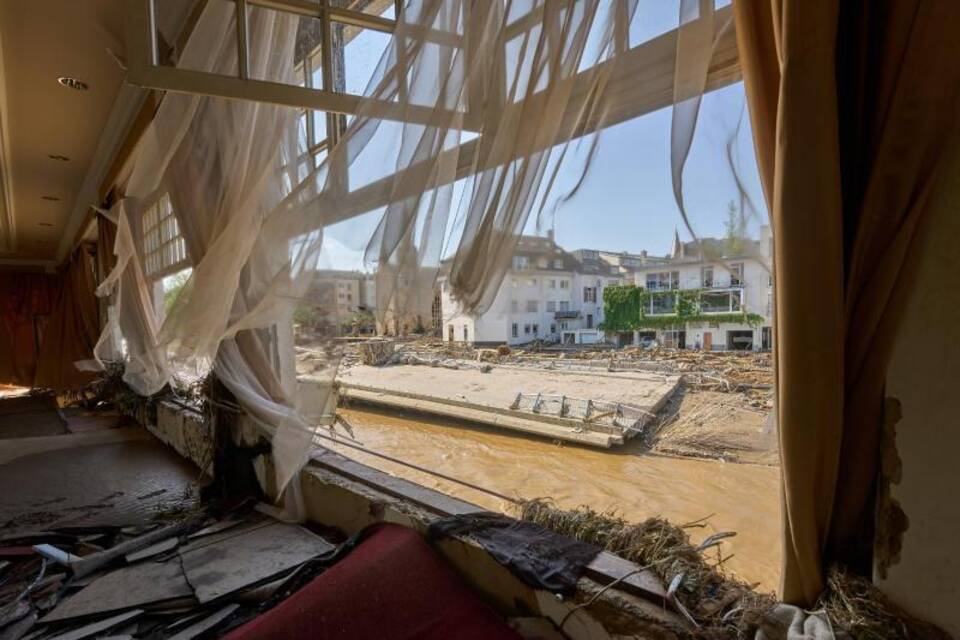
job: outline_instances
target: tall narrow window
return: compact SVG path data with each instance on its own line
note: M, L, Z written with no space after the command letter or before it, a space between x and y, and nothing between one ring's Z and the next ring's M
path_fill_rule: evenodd
M734 263L730 265L730 286L743 286L743 277L744 263Z
M152 279L156 279L184 269L190 265L188 258L185 241L182 236L168 194L164 194L158 201L143 212L143 239L144 271L146 276Z
M701 267L701 280L703 288L709 288L713 287L714 280L713 277L713 267Z

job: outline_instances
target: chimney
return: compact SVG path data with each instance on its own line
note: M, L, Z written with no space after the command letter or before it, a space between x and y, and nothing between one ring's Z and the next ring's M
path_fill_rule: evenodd
M547 237L550 242L555 242L554 229L553 230L552 228L547 230Z

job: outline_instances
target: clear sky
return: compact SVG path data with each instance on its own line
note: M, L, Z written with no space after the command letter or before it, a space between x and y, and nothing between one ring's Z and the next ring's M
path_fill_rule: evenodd
M666 108L601 131L598 149L580 189L544 221L532 215L524 232L544 235L549 227L555 230L557 242L566 249L591 248L618 251L668 253L677 229L684 240L691 238L682 221L672 190L670 155L671 108ZM722 236L728 201L739 201L739 191L726 155L726 143L733 137L737 168L747 195L760 212L750 225L753 233L766 214L756 167L748 115L745 111L742 82L705 95L702 102L695 139L684 173L684 198L694 230L701 236ZM374 212L348 224L329 229L324 242L325 266L349 269L362 268L362 251L380 213ZM640 0L630 34L631 47L677 27L680 0ZM348 79L371 76L389 39L381 33L363 31L347 45ZM382 155L399 129L385 125L380 137L359 157L358 165L365 154ZM563 195L580 174L576 161L565 166L553 196ZM352 188L382 176L382 168L367 177L360 166L351 169ZM352 90L366 83L358 79L351 84ZM454 199L454 207L459 200L459 188ZM720 0L718 6L729 4L728 0Z
M670 133L672 109L666 108L602 131L597 153L589 168L585 182L571 200L561 205L555 217L554 226L558 243L567 249L590 248L636 252L645 249L657 255L670 250L676 228L684 239L690 239L673 196L670 157ZM754 203L766 216L754 155L748 114L743 113L740 131L736 129L743 107L743 86L738 83L704 96L693 146L684 171L684 198L694 229L700 236L723 236L728 201L739 201L739 191L726 155L726 140L735 135L735 152L743 185Z

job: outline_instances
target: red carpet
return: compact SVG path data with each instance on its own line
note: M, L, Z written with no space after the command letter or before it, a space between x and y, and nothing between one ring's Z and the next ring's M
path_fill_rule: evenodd
M521 637L512 630L460 580L452 570L413 530L395 525L382 525L343 559L276 607L233 631L226 637L230 640L252 640L316 638L326 640L517 640Z

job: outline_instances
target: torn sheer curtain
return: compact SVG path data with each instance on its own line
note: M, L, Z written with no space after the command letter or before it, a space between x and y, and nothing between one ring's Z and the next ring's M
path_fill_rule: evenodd
M636 2L414 0L407 3L343 136L321 163L304 149L297 111L264 103L168 93L141 143L125 197L118 205L117 265L101 290L115 293L114 309L96 355L103 361L124 357L127 383L142 394L156 393L180 370L198 371L209 365L255 421L273 434L275 477L263 479L278 495L308 458L316 425L331 424L336 404L333 383L339 361L335 324L320 325L311 344L318 363L309 381L298 381L293 366L293 317L299 308L328 314L336 303L335 294L318 279L325 258L324 232L335 224L344 243L363 250L368 265L376 271L376 312L380 325L408 331L429 320L436 276L444 259L453 295L468 313L483 311L492 301L531 213L541 218L570 193L560 188L559 170L586 171L604 124L624 99L609 90L611 79L622 73L628 26L636 17ZM145 207L168 193L193 264L192 274L161 322L143 270L143 245L137 230ZM298 28L298 16L253 7L249 9L249 76L294 84L299 42L309 30ZM177 65L235 76L237 68L232 5L208 2ZM676 42L703 55L677 55L678 75L695 95L705 84L695 76L707 73L715 29L698 29ZM675 127L696 125L688 110ZM673 161L682 163L686 156L674 149Z

